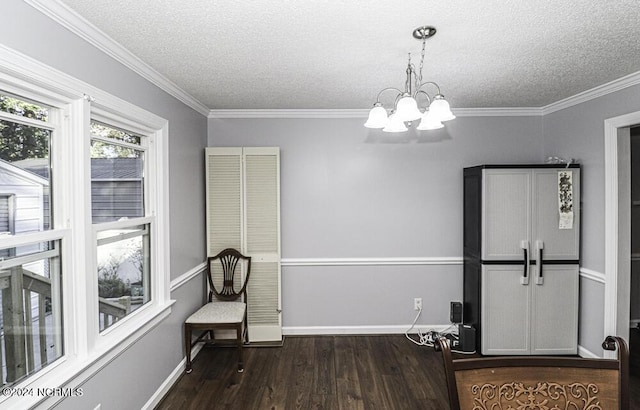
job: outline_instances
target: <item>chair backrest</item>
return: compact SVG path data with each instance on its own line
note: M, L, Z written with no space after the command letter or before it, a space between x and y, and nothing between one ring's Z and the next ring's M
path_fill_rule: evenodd
M251 268L251 257L245 256L235 249L227 248L216 255L208 258L208 275L207 275L210 287L209 296L209 302L213 301L213 296L220 300L227 301L237 300L241 295L245 294ZM246 267L244 280L240 285L240 290L236 291L234 285L237 265L243 260ZM214 283L214 271L211 265L219 260L222 274L222 286L219 290ZM238 273L240 276L240 269Z
M468 409L573 409L577 410L614 409L629 410L628 363L628 347L622 338L609 336L602 345L605 350L617 350L618 359L589 359L573 357L530 356L508 357L490 357L459 359L453 360L448 340L443 337L436 340L436 350L442 350L451 410Z

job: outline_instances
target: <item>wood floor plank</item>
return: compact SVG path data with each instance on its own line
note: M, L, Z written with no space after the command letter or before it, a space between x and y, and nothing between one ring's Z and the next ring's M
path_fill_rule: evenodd
M266 382L257 408L262 409L281 410L286 408L286 402L289 380L282 380L293 373L293 361L288 359L295 355L294 344L290 343L286 343L280 348L274 348L267 352L271 358L271 372Z
M305 337L302 337L293 339L295 353L291 359L293 362L292 373L287 376L289 382L286 403L286 409L305 409L309 407L310 400L310 396L313 390L313 384L315 357L314 351L315 347L315 338Z
M440 370L443 365L442 358L438 355L423 354L424 350L431 348L414 344L408 340L404 341L396 339L396 343L393 349L390 350L390 354L394 355L395 359L403 369L403 377L408 387L408 391L412 398L416 402L426 402L437 403L440 408L446 408L449 402L443 399L441 392L446 389L446 381L443 374ZM429 377L425 377L425 372L429 374Z
M334 345L335 337L331 336L323 336L315 339L314 360L313 394L321 396L331 395L336 396L336 390L335 351Z
M380 363L378 357L373 353L373 349L376 344L380 336L375 337L359 338L356 339L354 354L355 354L356 366L361 386L361 390L365 408L374 409L393 409L393 399L387 396L387 392L382 379L384 368Z
M364 403L361 392L354 352L354 336L334 337L335 355L336 387L336 393L338 401L338 408L342 410L361 410L365 409Z

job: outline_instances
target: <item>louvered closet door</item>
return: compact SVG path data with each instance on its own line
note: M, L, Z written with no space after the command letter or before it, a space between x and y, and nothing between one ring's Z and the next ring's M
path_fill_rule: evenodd
M269 341L278 341L282 339L280 269L279 148L206 148L207 187L207 246L209 256L213 256L225 248L230 247L237 249L244 254L252 257L251 273L247 290L248 316L248 333L250 342ZM214 277L221 275L213 267Z
M249 338L251 342L282 340L280 284L280 261L279 152L278 148L244 148L244 165L245 239L246 253L252 257L252 269L247 292L248 298L248 318Z

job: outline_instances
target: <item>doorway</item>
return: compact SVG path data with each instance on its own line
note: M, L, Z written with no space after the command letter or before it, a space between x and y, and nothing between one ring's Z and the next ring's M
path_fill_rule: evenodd
M632 374L640 375L640 126L630 128L630 166L631 176L630 180L631 190L631 236L630 305L629 316L630 320L629 339L630 361L630 370Z
M631 160L630 155L631 129L637 127L640 123L640 110L604 120L605 188L605 275L604 310L604 335L618 335L629 341L630 332L631 260ZM613 352L604 351L604 357L612 358L617 355Z

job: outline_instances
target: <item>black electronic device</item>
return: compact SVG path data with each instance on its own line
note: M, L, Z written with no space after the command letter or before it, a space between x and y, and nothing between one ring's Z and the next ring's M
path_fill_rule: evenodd
M450 304L450 322L454 324L458 324L462 323L462 311L463 311L461 302L452 301Z
M475 348L476 334L475 328L469 325L460 324L458 325L459 345L459 349L463 352L475 352Z

